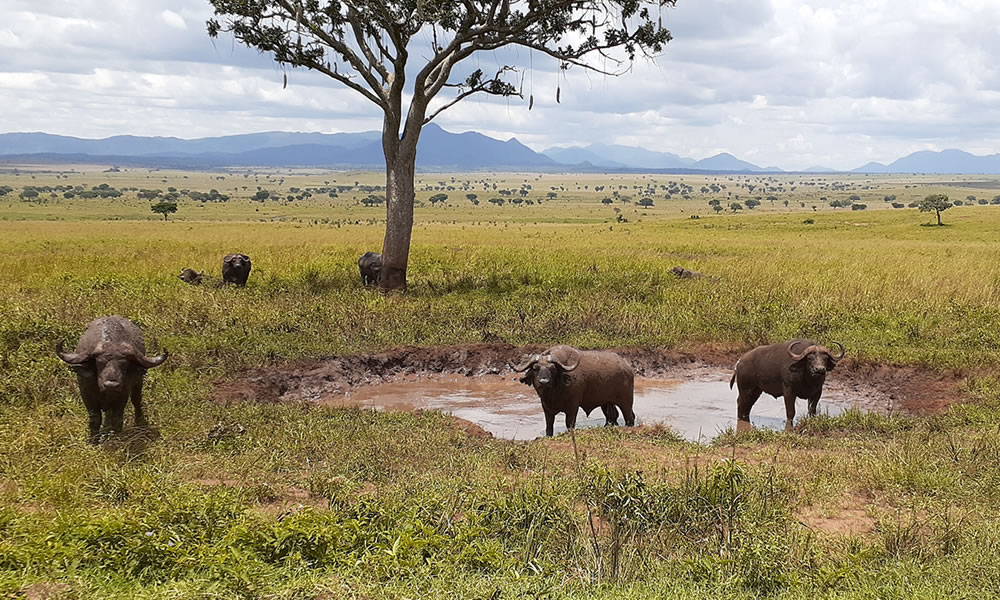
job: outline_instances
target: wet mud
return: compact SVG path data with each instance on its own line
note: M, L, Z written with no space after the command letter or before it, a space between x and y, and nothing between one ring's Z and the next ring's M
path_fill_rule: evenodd
M438 410L452 415L466 427L509 439L532 439L544 433L544 421L539 400L531 388L520 383L507 365L546 348L539 346L516 347L498 344L481 344L458 347L404 347L377 354L319 359L268 369L219 383L214 397L220 402L288 402L405 411ZM736 427L735 391L728 388L733 366L739 353L711 351L688 353L651 349L612 349L628 359L637 373L635 409L640 425L667 424L687 439L707 441L725 429ZM957 375L928 372L914 368L858 363L847 358L828 378L819 412L836 416L851 407L869 412L916 414L936 413L958 400ZM751 412L753 426L779 429L785 426L784 403L764 394ZM605 418L597 409L589 417L579 414L577 427L603 426ZM797 401L797 420L806 414L805 400ZM556 432L564 431L564 416L556 418Z

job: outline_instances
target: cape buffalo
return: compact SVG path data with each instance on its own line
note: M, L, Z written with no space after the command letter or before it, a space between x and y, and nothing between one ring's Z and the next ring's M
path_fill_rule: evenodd
M588 416L594 408L600 406L606 418L606 425L616 425L620 408L627 426L635 425L633 406L634 373L632 367L620 356L612 352L594 351L581 351L569 346L560 345L549 349L543 354L533 356L520 365L510 365L513 370L526 373L519 381L533 387L541 400L546 422L546 435L552 437L555 415L564 412L567 430L575 428L578 410L582 408Z
M704 274L689 270L680 266L676 266L671 269L671 273L677 277L683 279L702 278Z
M796 398L808 399L808 415L815 416L827 373L835 368L837 362L846 354L843 345L838 342L834 342L840 349L840 354L836 357L825 347L809 339L796 339L789 341L758 347L746 353L738 360L730 384L731 389L735 381L738 387L737 414L739 420L749 422L751 408L764 391L774 397L783 397L786 409L787 427L791 426L794 419Z
M248 279L251 268L251 262L249 257L244 254L228 254L223 258L222 272L222 276L224 283L231 283L241 287L245 286Z
M358 264L363 285L373 285L378 283L382 265L382 254L373 252L366 252L358 259Z
M178 276L179 279L191 285L200 285L203 280L203 272L199 273L189 268L184 268Z
M91 443L98 443L101 431L102 417L106 417L106 423L112 432L121 432L125 406L130 397L134 407L136 425L141 427L147 424L142 404L142 385L146 370L163 364L169 354L165 349L161 355L151 358L146 356L142 332L134 323L120 316L105 316L91 322L77 344L75 353L64 352L62 340L57 345L56 354L76 372L79 389L89 417L89 439Z

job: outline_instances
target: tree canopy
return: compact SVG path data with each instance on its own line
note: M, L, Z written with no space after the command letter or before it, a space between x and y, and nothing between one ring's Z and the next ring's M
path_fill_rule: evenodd
M497 51L509 46L519 46L553 59L561 70L577 67L615 75L624 73L638 54L657 55L671 38L658 11L677 0L208 0L216 14L206 24L212 39L227 31L244 45L270 55L278 64L320 72L349 88L383 111L382 144L386 162L386 225L380 286L387 289L404 287L413 220L415 163L417 144L422 127L454 104L474 94L523 97L519 65L505 64L503 54L491 54L488 62L498 65L491 75L472 63L460 73L452 72L475 53ZM529 91L528 110L535 100ZM445 88L454 92L438 98ZM600 60L587 60L593 54Z

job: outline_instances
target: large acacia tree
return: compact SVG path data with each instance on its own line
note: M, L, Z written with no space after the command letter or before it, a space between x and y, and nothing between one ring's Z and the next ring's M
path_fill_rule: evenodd
M230 31L240 43L271 55L279 64L315 70L343 84L380 109L384 115L382 142L386 166L386 202L387 218L380 285L385 289L404 288L413 220L415 160L421 128L447 108L474 94L521 97L516 65L502 65L493 76L471 67L457 74L458 65L476 53L518 45L554 58L561 69L574 66L615 75L624 72L637 53L656 54L672 37L662 25L659 10L677 0L209 0L216 12L207 25L211 38ZM451 92L434 101L445 88ZM600 63L587 59L603 55Z

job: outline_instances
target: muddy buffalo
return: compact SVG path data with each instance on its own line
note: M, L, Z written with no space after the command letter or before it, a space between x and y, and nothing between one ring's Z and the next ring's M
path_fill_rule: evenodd
M730 384L731 389L736 382L738 388L737 415L740 421L750 421L750 410L763 392L775 397L783 397L786 410L787 426L791 426L794 419L796 398L808 399L808 415L815 416L827 373L833 370L845 353L843 345L834 342L840 349L839 355L835 356L825 347L809 339L796 339L789 341L758 347L746 353L738 360Z
M246 254L228 254L223 258L222 273L223 282L234 284L241 287L245 286L247 282L251 268L251 260Z
M178 276L179 279L191 285L200 285L203 280L204 272L196 272L192 269L188 268L184 268Z
M366 252L358 259L358 264L363 285L374 285L378 283L382 265L382 254L373 252Z
M567 346L556 346L541 354L533 356L520 365L510 365L513 370L526 373L520 381L533 387L540 398L546 421L546 436L552 436L555 416L560 412L564 413L567 430L575 428L578 410L582 408L588 416L594 408L600 407L605 416L607 425L616 425L620 408L627 426L633 426L635 422L633 403L634 373L632 367L620 356L612 352L596 351L583 351Z
M137 325L125 318L118 316L105 316L91 322L78 342L75 352L64 352L62 340L57 344L56 354L76 372L79 389L89 417L89 438L91 443L98 443L101 433L102 420L106 419L107 428L116 433L122 429L125 406L130 397L134 408L136 426L145 426L147 422L142 404L142 386L146 370L163 364L169 354L165 351L157 357L146 357L142 333Z

